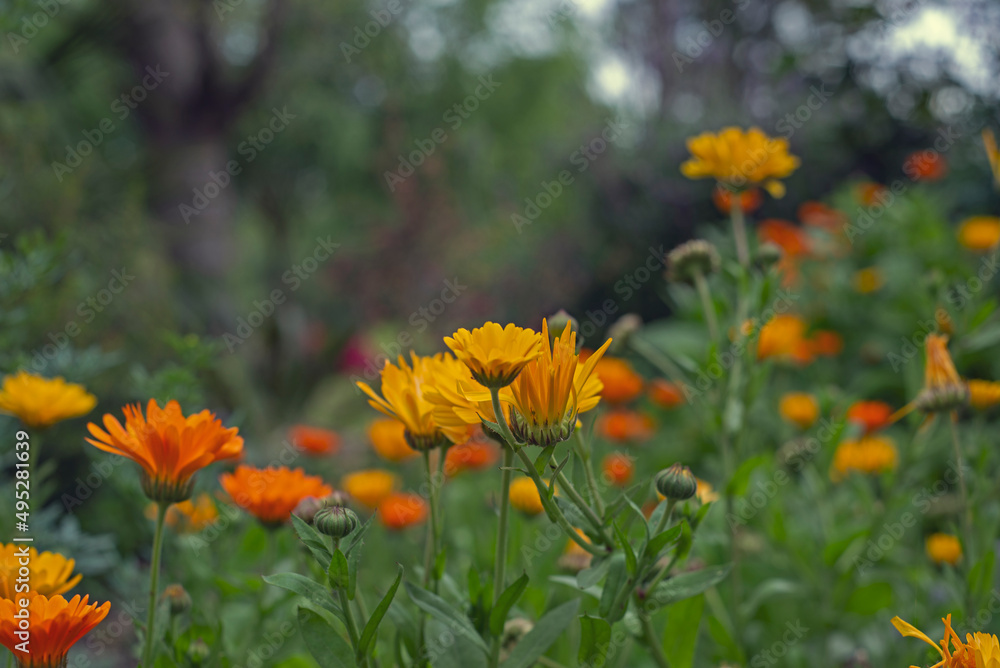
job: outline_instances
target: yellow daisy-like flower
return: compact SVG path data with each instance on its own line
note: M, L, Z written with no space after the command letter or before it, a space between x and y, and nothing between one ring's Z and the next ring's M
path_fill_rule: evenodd
M967 249L975 252L982 253L988 252L995 248L1000 242L1000 217L990 216L974 216L963 221L959 227L957 233L960 244Z
M890 621L903 637L917 637L935 648L943 659L930 668L1000 668L1000 642L995 635L983 633L967 634L964 644L952 628L950 613L943 621L945 625L944 636L940 643L936 643L915 627L897 616Z
M454 333L452 337L445 337L444 341L460 361L467 365L475 379L488 388L499 388L509 386L526 365L541 354L541 340L539 334L530 329L526 329L509 324L502 328L496 322L487 322L483 326L470 331L463 328Z
M368 436L373 448L379 456L389 461L398 462L408 459L419 454L410 447L406 440L405 433L405 427L400 421L390 418L379 418L372 422L368 429Z
M427 393L440 378L454 377L460 373L457 369L465 369L464 365L449 354L437 354L433 356L419 356L411 352L411 366L400 355L397 366L387 361L381 372L381 397L367 383L358 381L357 385L369 398L369 404L386 415L397 419L405 425L408 444L414 449L423 451L442 445L448 440L455 443L464 441L467 434L467 426L453 427L439 424L434 418L434 405L428 400Z
M511 482L509 489L509 499L512 507L530 516L534 516L542 513L544 509L539 492L533 480L527 477L519 477Z
M830 476L835 483L844 479L850 472L855 471L867 474L876 474L893 469L897 465L898 457L894 442L890 438L877 435L867 435L858 440L845 440L837 447L831 469Z
M953 535L941 533L934 533L927 537L925 544L925 549L929 559L937 564L947 563L951 565L955 565L961 560L962 554L962 548L959 539Z
M27 426L35 428L44 428L63 420L88 414L96 405L98 399L81 385L67 382L61 377L49 379L20 370L16 375L7 375L0 390L0 412L15 415Z
M351 473L344 477L341 482L342 489L353 498L370 509L377 508L382 501L396 490L399 485L399 478L391 472L381 469L370 469Z
M0 598L14 601L15 595L23 597L26 593L16 591L19 569L26 565L29 569L28 585L30 589L30 595L54 596L66 593L80 582L82 575L73 575L75 561L57 553L49 552L40 553L34 548L27 548L27 557L23 552L23 545L0 545Z
M473 378L471 371L464 364L458 363L441 368L432 386L428 387L425 396L434 405L433 412L434 420L444 428L457 431L464 430L468 433L469 426L480 424L485 420L496 422L489 390ZM509 414L509 407L502 404L505 414Z
M819 406L815 398L811 394L798 392L783 394L779 404L779 412L782 418L802 429L806 429L814 424L819 414Z
M202 493L195 498L182 501L169 507L165 519L167 525L182 534L192 534L201 532L215 522L219 516L217 505L211 496L206 493ZM156 503L151 503L146 507L145 516L150 520L156 520L158 509Z
M774 197L782 197L785 189L779 179L789 176L800 164L800 160L789 153L788 139L770 137L758 128L751 128L745 131L737 127L727 127L717 134L709 132L688 139L687 145L692 157L681 165L681 173L690 179L714 178L724 186L737 191L760 184Z
M543 321L542 336L543 354L527 365L514 382L501 393L501 399L510 405L510 426L515 437L525 443L542 446L549 446L569 438L576 428L578 415L597 406L603 386L593 370L611 343L610 338L581 365L577 353L576 334L568 323L561 335L550 343L547 321Z
M970 398L969 402L972 407L980 410L984 410L1000 403L1000 383L994 381L980 380L973 380L967 382Z

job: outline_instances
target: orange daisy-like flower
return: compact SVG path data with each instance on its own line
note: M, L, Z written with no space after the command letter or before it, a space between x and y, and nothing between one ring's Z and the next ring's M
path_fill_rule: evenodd
M188 534L199 533L212 524L219 516L218 508L213 498L208 493L202 493L196 497L170 506L165 517L166 524L180 533ZM155 520L157 516L157 506L154 502L148 506L145 514L148 519Z
M964 220L959 227L957 233L960 244L967 249L979 253L990 252L1000 244L1000 217L992 216L974 216Z
M841 481L852 471L868 474L878 474L895 468L898 461L898 455L894 442L887 437L875 435L867 435L858 440L845 440L836 448L830 474L831 479L835 482Z
M88 414L96 405L97 399L81 385L66 382L62 377L48 379L22 370L16 374L6 376L0 389L0 412L15 415L27 426L35 428L45 428L63 420Z
M16 587L20 569L26 566L29 570L28 582L32 595L39 594L47 596L53 596L66 593L80 582L82 575L73 575L75 561L57 553L49 552L40 553L34 548L16 544L4 545L0 544L0 598L14 600L17 594Z
M806 338L806 322L799 316L787 314L781 314L773 317L761 327L758 335L757 354L758 359L766 359L773 358L793 361L804 364L812 361L813 357L812 351Z
M737 195L739 198L740 207L743 212L748 213L757 210L763 203L763 196L759 188L751 188L741 192ZM713 203L720 212L724 214L729 215L732 209L732 200L735 193L729 189L720 185L713 189L712 196Z
M944 177L947 172L947 160L937 151L928 149L911 153L903 162L903 172L914 181L935 181Z
M947 563L951 565L955 565L962 559L962 548L959 539L953 535L941 533L935 533L928 536L925 542L925 549L929 559L937 564Z
M627 485L633 477L634 471L634 462L632 458L622 453L611 453L604 458L602 462L602 472L607 480L612 484L619 487L623 487Z
M508 386L527 364L541 354L541 343L539 334L530 329L526 329L510 324L503 327L494 322L487 322L482 326L471 331L461 328L450 337L445 337L444 341L459 360L466 364L477 381L488 388L499 388Z
M681 165L681 173L689 179L714 178L721 184L735 190L740 190L760 184L774 197L781 197L784 193L784 185L778 180L789 176L800 164L799 159L789 153L789 144L786 138L771 138L758 128L751 128L745 131L737 127L726 127L717 134L709 132L688 139L687 145L692 157Z
M654 422L650 416L633 410L618 408L599 415L595 428L598 434L613 442L618 443L640 442L646 440L652 436L655 426Z
M306 454L320 456L334 454L339 448L340 438L334 431L300 424L292 427L289 432L289 439L294 446Z
M450 447L447 452L444 467L445 475L453 476L465 471L480 470L492 466L497 460L499 456L499 449L497 445L489 440L479 432L479 436L463 443Z
M984 633L967 634L964 644L952 628L950 613L943 621L945 626L944 638L937 644L925 634L897 616L892 619L892 623L902 636L918 638L935 648L941 656L941 660L930 668L1000 668L1000 642L996 636Z
M828 330L816 330L808 341L808 348L814 355L831 357L838 355L843 349L844 342L842 336L836 332Z
M373 448L380 457L392 462L404 461L420 454L411 448L405 438L405 426L398 420L391 418L381 418L372 422L368 429L368 436Z
M807 255L811 249L809 237L802 228L788 221L777 219L765 219L757 226L757 235L760 242L770 242L780 247L788 257L795 258Z
M875 182L865 182L857 186L856 191L856 195L863 205L870 207L884 202L886 195L887 188L883 185Z
M185 417L178 402L170 400L162 410L155 400L150 399L145 418L139 405L129 405L122 408L127 421L124 427L113 415L106 414L103 420L104 430L93 423L87 424L92 437L86 440L101 450L126 457L138 463L143 469L142 483L145 493L151 500L161 503L174 503L190 498L194 475L203 468L217 461L238 458L242 453L244 443L236 428L225 428L215 415L207 410Z
M16 617L20 609L14 601L0 598L0 643L11 651L18 659L18 668L65 668L68 653L72 646L102 621L110 611L110 602L99 605L89 603L89 597L75 596L69 601L58 595L51 597L37 595L32 598L28 607L27 633L29 639L27 655L16 647L25 640L22 635L26 630L20 625L23 620Z
M648 395L651 401L656 405L662 408L669 409L673 408L684 403L685 398L681 388L674 383L663 379L655 379L649 384Z
M343 478L341 485L344 491L363 505L371 509L375 508L399 486L399 478L391 472L381 469L370 469L350 473Z
M236 504L254 516L265 525L274 526L288 521L292 512L302 499L309 497L323 498L333 493L333 488L323 482L321 478L304 474L302 469L290 469L286 467L270 467L263 469L241 464L233 473L226 473L220 476L220 483Z
M509 500L512 507L524 513L529 516L534 516L543 512L544 508L538 488L532 479L524 476L520 476L512 481L509 488Z
M782 396L779 403L779 413L783 419L803 429L807 429L814 424L819 415L819 404L813 395L801 392L791 392Z
M1000 383L994 381L990 381L973 379L967 382L970 396L970 405L979 410L984 410L1000 403Z
M857 401L848 408L846 417L848 421L862 426L866 435L890 424L892 413L891 405L881 401Z
M392 530L401 530L425 521L428 514L428 504L421 496L411 493L393 493L383 499L378 508L378 514L383 525Z
M606 356L599 360L594 370L594 374L598 377L603 385L601 392L601 398L611 404L620 404L628 402L639 396L643 390L644 382L642 377L635 371L630 363L625 359Z
M848 220L843 213L820 202L804 202L797 210L798 219L806 226L822 229L831 234L836 234L842 231Z

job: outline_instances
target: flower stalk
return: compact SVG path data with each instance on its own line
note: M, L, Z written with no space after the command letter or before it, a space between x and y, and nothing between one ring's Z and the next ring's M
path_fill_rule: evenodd
M153 547L150 582L149 600L147 616L146 630L142 664L144 668L152 668L155 656L154 645L155 627L158 591L158 583L160 571L166 513L169 507L167 503L157 503L157 515Z

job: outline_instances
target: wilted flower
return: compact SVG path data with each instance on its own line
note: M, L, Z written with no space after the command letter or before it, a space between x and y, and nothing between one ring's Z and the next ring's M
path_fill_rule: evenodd
M0 389L0 412L15 415L27 426L35 428L45 428L63 420L88 414L96 405L97 401L95 396L87 392L82 385L68 383L61 377L48 379L22 370L16 374L6 376Z

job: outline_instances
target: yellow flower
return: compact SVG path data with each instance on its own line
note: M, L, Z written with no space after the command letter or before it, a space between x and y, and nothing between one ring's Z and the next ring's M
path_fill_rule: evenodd
M342 488L353 498L370 509L378 507L381 501L390 495L398 486L399 480L397 476L388 471L380 469L371 469L354 472L344 477L341 483Z
M434 405L427 398L428 390L433 387L438 378L452 377L463 372L464 365L447 353L421 357L411 352L411 367L401 355L396 366L387 361L381 372L381 396L375 393L367 383L358 382L357 386L368 395L371 406L388 416L397 419L404 424L409 445L416 450L427 450L443 444L446 439L455 442L463 442L467 434L467 427L449 427L438 423L434 417Z
M1000 186L1000 153L994 133L991 128L985 128L982 132L982 137L988 160L995 182Z
M509 488L509 499L512 506L518 510L530 516L534 516L542 513L544 509L539 492L533 480L527 477L521 477L512 481Z
M15 415L27 426L37 428L44 428L63 420L87 414L96 406L97 400L95 396L87 392L83 386L66 382L61 376L50 380L23 370L14 375L6 376L0 389L0 412Z
M390 418L379 418L372 422L368 429L368 435L374 450L383 458L389 461L396 462L402 461L419 454L409 446L405 436L405 426L398 420Z
M943 659L931 668L1000 668L1000 644L996 636L984 633L967 634L965 643L962 642L951 626L951 614L941 620L946 624L944 636L940 643L935 643L925 634L897 616L890 621L903 637L917 637L935 648Z
M526 329L509 324L502 328L496 322L486 322L483 326L470 331L463 328L454 333L452 337L445 337L444 341L458 359L467 366L476 380L488 388L499 388L508 386L529 362L541 355L541 342L539 334L530 329Z
M796 425L802 429L808 429L816 420L819 413L819 407L815 397L807 393L796 392L783 395L779 404L779 411L782 418L791 423Z
M897 464L897 452L894 442L887 437L876 435L867 435L858 440L846 440L840 443L835 453L830 474L832 480L838 482L844 479L849 472L854 471L869 474L876 474L893 469Z
M812 361L813 357L806 334L807 323L799 316L790 314L779 314L768 320L759 330L757 346L757 358L761 360L771 358L794 361L798 363L804 364Z
M516 438L530 444L544 446L553 445L570 437L576 427L578 414L593 409L599 403L602 383L593 371L611 342L610 338L581 365L577 354L576 334L568 323L559 337L550 342L547 322L543 320L542 340L544 354L527 365L512 385L502 391L500 398L510 404L511 429Z
M934 533L927 537L925 544L926 553L930 560L937 564L946 563L953 565L957 564L961 560L962 554L962 548L957 536L941 533Z
M709 483L701 479L696 477L697 486L696 491L696 496L701 503L705 504L713 502L719 499L719 494L714 491L714 487Z
M183 501L169 507L165 518L166 524L180 533L191 534L200 532L212 524L219 516L216 504L212 497L206 493L202 493L195 498ZM145 514L148 520L155 520L157 516L157 503L150 503L146 509Z
M882 287L884 280L881 273L877 268L869 267L858 271L854 274L853 283L856 291L862 294L868 294L876 291Z
M693 157L681 165L681 173L690 179L714 178L721 184L733 190L740 190L760 184L774 197L781 197L784 193L784 186L778 179L788 177L800 164L799 159L788 152L789 146L786 138L777 139L769 137L757 127L745 131L736 127L727 127L717 134L708 132L687 140L687 147Z
M1000 243L1000 217L990 216L974 216L963 221L958 230L958 238L961 245L969 250L982 253L990 251Z
M974 408L981 410L986 409L1000 403L1000 383L992 381L980 380L973 380L967 381L970 397L970 405Z
M39 553L34 547L28 548L27 565L30 570L29 579L30 595L42 595L50 597L68 592L80 582L82 575L73 576L75 561L57 553L47 552ZM13 544L7 545L0 544L0 599L15 600L15 594L24 594L24 592L16 592L16 587L19 569L23 566L21 552L22 546Z

